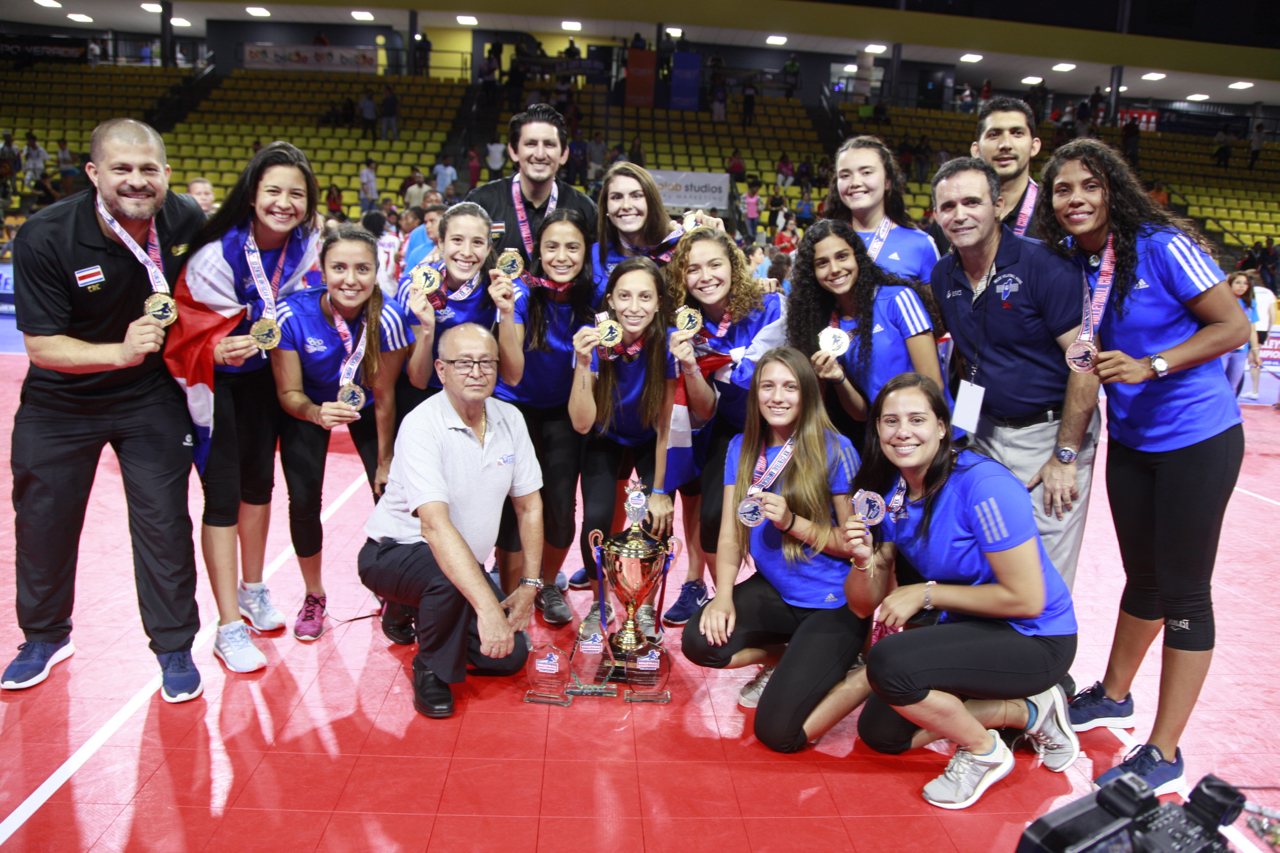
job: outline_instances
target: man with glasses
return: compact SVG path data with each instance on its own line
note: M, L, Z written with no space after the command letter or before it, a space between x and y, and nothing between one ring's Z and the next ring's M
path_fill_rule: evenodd
M543 538L540 468L522 416L513 406L493 397L499 346L489 330L467 322L444 331L435 367L445 389L408 413L399 432L387 487L365 527L368 538L357 559L361 581L376 594L413 612L418 650L413 662L414 708L426 717L445 718L455 712L450 684L463 682L469 664L478 675L514 675L523 668L529 649L526 633L540 581ZM504 497L511 496L523 546L524 572L515 593L506 598L482 568L496 541Z

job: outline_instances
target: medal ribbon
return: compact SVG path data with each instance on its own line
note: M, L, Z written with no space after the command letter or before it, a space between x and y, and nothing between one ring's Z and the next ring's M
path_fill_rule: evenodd
M456 301L460 301L469 297L476 288L479 283L481 274L478 272L471 279L456 290L448 294L447 299ZM445 289L448 289L446 284Z
M262 318L274 321L276 312L276 300L291 236L287 237L271 280L268 282L261 261L261 255L253 234L252 223L249 228L245 249L246 258L255 287L264 304Z
M665 239L655 246L645 247L633 246L619 235L619 240L624 248L634 254L647 256L659 264L665 264L671 261L678 241L686 233L683 226L678 226L675 230L671 231Z
M794 438L788 438L770 466L766 469L766 444L762 442L760 453L755 466L752 483L748 490L748 496L767 490L779 476L788 463L794 452Z
M1109 233L1102 259L1099 277L1090 299L1090 290L1087 273L1084 277L1084 304L1081 328L1078 340L1090 342L1094 339L1097 329L1101 322L1112 285L1115 271L1115 256L1113 243L1114 237Z
M518 174L513 178L511 185L512 200L522 241L528 257L532 257L534 252L534 243L520 185L520 178ZM545 215L549 215L556 209L558 198L558 187L553 177L551 192Z
M1024 236L1028 226L1039 192L1039 187L1033 180L1029 180L1022 205L1019 212L1014 231L1018 236Z
M642 334L635 342L628 347L620 343L613 346L598 346L597 350L600 357L610 361L615 360L620 356L630 356L636 354L643 348L644 338ZM596 325L610 318L607 312L596 313Z
M867 250L869 256L873 262L876 261L890 231L894 226L893 221L885 215L876 231L871 244Z
M887 509L888 514L898 521L905 513L905 509L907 490L907 484L904 478L900 475L895 486L894 492L888 504Z
M557 282L544 278L534 276L526 272L516 279L522 281L531 289L535 287L545 288L557 294L567 294L574 284L574 281L562 282Z
M339 381L340 386L354 384L356 372L363 358L366 349L367 323L363 323L358 344L353 349L352 340L352 335L345 320L337 310L333 309L334 324L348 356L344 361L341 369Z
M723 338L726 334L732 323L730 313L726 310L721 320L712 336L716 338ZM698 332L691 340L695 346L707 343L709 337L704 329ZM706 322L704 318L704 327Z
M146 251L142 249L108 211L99 196L95 201L98 213L111 229L121 240L124 245L145 268L154 292L169 295L169 288L165 277L157 230L154 216L150 221Z

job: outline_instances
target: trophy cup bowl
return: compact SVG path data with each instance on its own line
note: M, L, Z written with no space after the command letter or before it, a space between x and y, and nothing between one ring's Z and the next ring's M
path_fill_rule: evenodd
M679 546L678 539L660 540L641 527L644 511L635 517L632 504L640 504L628 496L628 517L632 522L630 528L604 540L601 550L601 565L610 586L627 611L620 630L610 635L609 642L617 657L622 659L646 643L647 639L637 626L635 612L660 581L671 558L675 557ZM632 492L642 500L647 508L643 493Z

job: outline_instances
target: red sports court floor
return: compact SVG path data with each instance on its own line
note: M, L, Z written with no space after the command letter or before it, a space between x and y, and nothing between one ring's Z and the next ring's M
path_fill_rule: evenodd
M101 463L81 545L74 656L30 691L0 693L0 837L5 851L409 851L660 850L771 851L1012 851L1026 823L1088 791L1091 777L1121 759L1127 745L1108 729L1083 734L1084 756L1065 775L1047 772L1030 753L1021 753L1015 771L968 811L948 812L926 805L919 789L946 766L946 746L897 757L877 755L855 740L852 718L800 755L775 755L751 736L751 713L736 706L737 691L754 671L712 672L693 668L676 652L670 706L628 706L620 700L577 699L569 709L522 704L522 679L468 678L453 718L435 722L414 713L407 669L412 652L384 641L376 620L330 624L323 639L306 645L283 633L257 639L271 664L259 673L229 676L212 655L206 629L195 654L206 686L204 696L185 705L167 706L155 693L158 671L138 622L118 466L108 451ZM1280 416L1267 406L1248 406L1245 415L1249 453L1224 531L1216 579L1220 642L1214 668L1183 744L1192 784L1209 771L1239 785L1275 785L1280 754L1270 727L1277 724L1279 618L1269 526L1280 504ZM369 613L375 602L355 577L354 562L371 502L351 442L338 435L325 482L327 585L332 616L346 618ZM1082 641L1073 674L1083 686L1101 676L1112 631L1121 573L1100 474L1076 589ZM280 477L268 553L274 599L288 615L299 607L303 588L289 552L283 481ZM0 456L5 456L25 358L0 355ZM1158 653L1155 649L1134 690L1145 736L1157 691ZM8 614L0 627L0 655L6 663L23 637ZM13 601L12 553L0 560L0 601ZM208 621L216 614L202 573L200 608ZM538 623L534 637L570 642L569 628L554 633ZM1250 798L1280 807L1280 793L1255 790ZM193 477L189 504L198 520L202 497ZM589 604L586 592L569 595L579 616ZM11 544L12 514L6 506L0 529ZM1263 848L1240 820L1241 837Z

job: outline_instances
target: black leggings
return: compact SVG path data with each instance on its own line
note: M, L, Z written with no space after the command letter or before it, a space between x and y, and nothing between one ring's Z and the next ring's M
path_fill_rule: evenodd
M872 646L867 665L867 677L874 692L865 705L858 721L858 736L870 747L880 753L897 754L907 751L919 727L894 709L923 701L932 689L969 699L1020 699L1035 695L1057 684L1067 673L1075 657L1077 635L1045 636L1025 636L1003 620L976 619L942 624L890 634Z
M311 422L286 415L282 420L280 448L281 463L289 495L289 514L291 538L297 556L304 558L321 553L323 542L323 526L321 520L322 492L330 432ZM362 462L372 490L375 479L378 455L378 439L374 404L369 404L362 411L359 419L346 425Z
M205 502L202 520L205 525L213 527L231 527L238 523L240 504L267 505L271 503L274 480L275 452L283 415L270 365L250 372L240 373L221 371L215 372L214 413L213 431L208 460L202 480Z
M682 651L691 662L709 668L725 668L737 651L787 644L786 649L759 700L754 725L756 739L774 751L789 753L802 749L808 743L803 724L827 693L845 677L864 644L871 620L858 618L846 605L831 609L812 609L789 605L763 575L756 573L733 588L733 601L736 613L736 627L725 646L710 646L699 629L703 607L686 622L682 637Z
M586 572L593 579L598 579L598 571L589 541L590 531L599 530L606 538L613 533L611 529L616 506L618 480L627 479L631 471L635 471L646 487L653 486L656 444L656 437L636 446L623 445L593 430L586 438L583 446L581 472L581 488L583 500L583 523L580 538L580 546Z
M712 425L712 432L706 461L701 474L701 493L703 497L700 509L700 543L704 552L713 554L717 552L723 504L725 466L728 446L733 437L743 431L718 414Z
M1243 427L1238 424L1218 435L1182 449L1160 452L1137 451L1114 441L1109 443L1106 474L1108 497L1127 579L1120 606L1123 613L1147 621L1165 620L1164 643L1169 648L1188 651L1206 651L1214 648L1215 631L1211 584L1222 523L1241 466L1244 449Z
M544 542L553 548L566 549L571 546L576 526L576 495L582 462L583 436L574 429L565 404L544 408L515 403L516 408L523 414L542 471L543 485L541 492L543 508ZM504 502L497 544L498 549L510 552L521 551L521 542L513 504L508 497Z
M418 405L441 391L441 388L431 387L420 389L412 384L407 374L402 371L398 377L395 388L396 406L395 430L397 435L404 418Z

